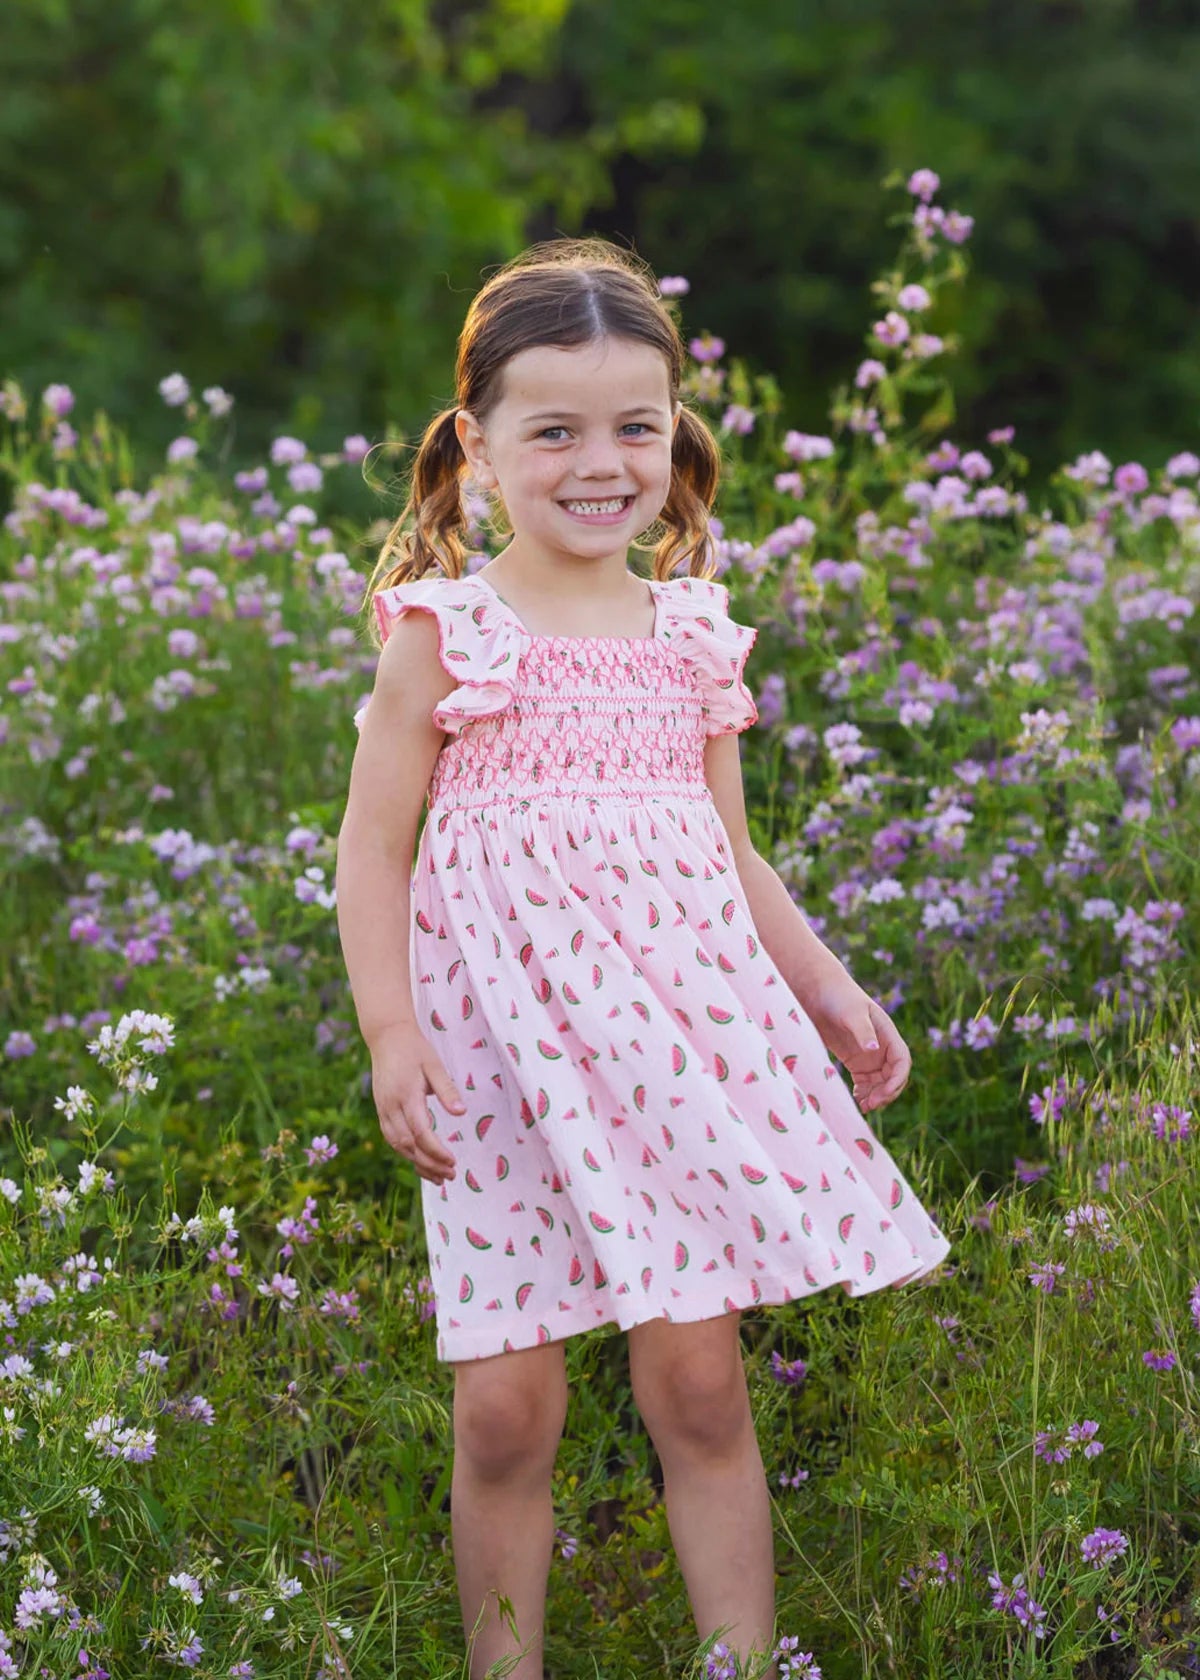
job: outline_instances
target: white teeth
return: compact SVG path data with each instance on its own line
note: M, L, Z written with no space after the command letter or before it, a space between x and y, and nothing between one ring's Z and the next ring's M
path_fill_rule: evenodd
M607 501L583 502L568 502L564 504L570 511L584 515L597 515L620 512L629 498L621 497Z

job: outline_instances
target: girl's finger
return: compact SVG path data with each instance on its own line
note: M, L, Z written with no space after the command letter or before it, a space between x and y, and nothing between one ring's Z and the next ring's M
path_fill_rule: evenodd
M423 1097L416 1109L406 1109L406 1120L412 1132L415 1147L425 1162L430 1166L445 1173L451 1173L455 1166L455 1157L439 1140L433 1130L431 1122L424 1108Z

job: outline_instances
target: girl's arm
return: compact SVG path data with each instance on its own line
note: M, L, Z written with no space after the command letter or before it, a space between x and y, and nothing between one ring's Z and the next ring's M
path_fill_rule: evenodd
M733 863L748 900L758 936L793 993L802 1004L830 979L846 975L843 963L818 938L791 897L775 869L754 849L747 826L738 737L734 732L710 737L705 748L705 777L733 849Z
M339 933L360 1030L370 1048L392 1027L414 1025L409 963L410 879L420 815L444 733L432 720L433 707L455 686L438 661L438 625L428 612L410 612L397 621L381 653L372 695L364 716L351 771L347 803L337 842L336 902Z
M756 933L784 980L817 1029L825 1046L842 1062L853 1079L853 1096L863 1111L886 1106L905 1088L911 1069L911 1053L889 1016L852 978L845 966L819 939L792 900L778 874L754 848L748 834L737 734L730 733L710 738L706 746L706 778L733 850L733 863L749 903Z

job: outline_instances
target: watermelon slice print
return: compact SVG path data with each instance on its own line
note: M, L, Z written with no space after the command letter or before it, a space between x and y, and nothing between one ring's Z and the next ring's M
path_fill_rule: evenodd
M721 913L722 918L726 925L731 924L736 912L736 904L735 900L731 898L724 903Z
M567 1002L573 1004L578 1004L581 1000L569 982L564 981L561 987L562 995Z
M863 1257L864 1269L866 1275L870 1275L876 1270L876 1261L874 1255L869 1251L864 1251Z
M537 1092L536 1103L536 1115L539 1120L545 1118L549 1112L550 1100L547 1092L540 1087Z
M540 1206L536 1206L536 1211L544 1227L548 1230L553 1230L555 1221L552 1214L546 1209Z
M588 1220L594 1230L601 1234L611 1234L615 1229L615 1223L606 1216L589 1210Z
M802 1193L808 1188L804 1181L785 1171L781 1171L781 1176L789 1188L795 1193Z
M727 1179L717 1169L709 1167L708 1171L709 1175L719 1186L722 1190L727 1191L729 1187Z
M481 1193L483 1187L479 1182L472 1169L468 1168L464 1175L467 1187L474 1192Z
M719 1054L714 1054L713 1059L713 1063L714 1071L719 1082L724 1082L728 1080L729 1076L729 1069L728 1064L724 1058Z
M603 1170L590 1148L585 1147L583 1151L583 1159L586 1167L592 1172L599 1173Z
M546 907L549 903L549 899L544 895L531 888L525 888L525 895L528 902L535 907Z
M599 964L593 964L591 972L591 978L593 989L599 989L603 982L603 971Z
M599 1289L608 1285L608 1278L603 1268L598 1260L594 1260L593 1265L593 1288Z
M644 1112L646 1101L646 1088L642 1083L634 1087L633 1096L634 1105L639 1112Z
M900 1205L903 1198L903 1189L898 1179L892 1181L889 1197L889 1208L894 1209Z
M582 1263L577 1255L573 1255L569 1266L568 1279L569 1284L576 1285L580 1283L585 1275Z
M741 1174L747 1183L756 1186L761 1185L767 1181L768 1174L762 1169L747 1163L741 1163L740 1168Z
M873 1158L874 1154L874 1149L870 1140L864 1137L855 1138L856 1145L865 1156L869 1159Z
M466 1304L472 1299L474 1292L474 1282L468 1274L464 1274L461 1279L458 1297L460 1303Z
M477 1139L481 1141L486 1137L487 1133L494 1121L495 1115L489 1114L480 1117L476 1124L475 1128Z
M722 953L718 953L717 961L720 968L726 973L732 974L736 972L736 968L733 962Z
M653 1269L647 1266L641 1271L641 1283L644 1291L648 1291L650 1287L653 1277Z
M542 976L533 987L534 994L540 1003L547 1004L553 995L553 988L548 978Z
M855 1215L851 1213L844 1216L839 1220L838 1227L838 1232L840 1240L844 1243L849 1242L851 1231L853 1226Z
M550 1060L560 1059L563 1053L560 1049L544 1040L539 1038L537 1042L537 1047L543 1058Z
M432 923L422 910L417 909L415 913L415 920L418 927L424 933L430 934L434 931Z
M498 1155L496 1162L496 1178L498 1182L503 1182L509 1175L510 1167L507 1158L503 1155Z
M492 1248L492 1243L480 1233L467 1226L465 1233L467 1240L474 1249L485 1251Z
M677 1044L672 1044L671 1062L672 1072L677 1076L684 1072L686 1065L686 1057L682 1047Z
M689 1256L687 1248L681 1241L677 1241L674 1250L674 1266L676 1271L681 1271L687 1268L689 1261Z
M693 867L683 859L676 859L676 868L681 875L686 878L691 878L695 876L695 871Z
M546 1345L552 1340L551 1335L547 1327L543 1324L539 1323L537 1327L536 1339L538 1345Z
M706 1013L715 1024L730 1024L735 1018L733 1012L718 1006L709 1004L706 1009Z
M756 1214L751 1214L751 1225L755 1238L756 1242L761 1243L766 1240L766 1228L762 1219Z
M582 929L578 929L572 936L570 942L570 949L573 955L578 956L584 942L584 933Z
M789 1128L779 1115L773 1110L768 1110L768 1123L772 1129L779 1133L784 1134L788 1133Z

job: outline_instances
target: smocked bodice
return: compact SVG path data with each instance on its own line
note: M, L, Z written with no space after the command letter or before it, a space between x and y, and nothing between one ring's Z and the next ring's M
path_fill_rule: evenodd
M432 613L438 625L440 663L459 685L434 708L433 719L449 735L435 763L429 791L430 810L546 798L588 797L629 800L652 796L707 797L703 749L709 735L745 729L758 715L741 673L757 632L728 618L724 586L688 576L649 583L656 605L655 633L647 638L559 637L531 634L485 580L470 576L424 578L378 591L373 600L384 641L401 614L414 609Z
M430 789L430 806L463 805L540 797L592 796L626 798L648 795L696 796L704 793L704 707L693 670L668 643L655 639L632 640L530 637L520 656L508 707L449 738L438 757Z

